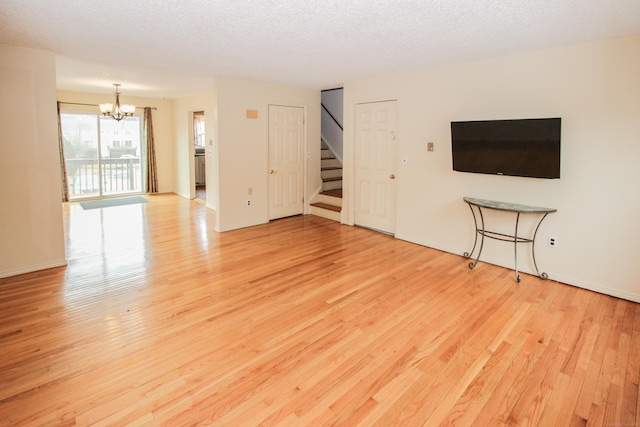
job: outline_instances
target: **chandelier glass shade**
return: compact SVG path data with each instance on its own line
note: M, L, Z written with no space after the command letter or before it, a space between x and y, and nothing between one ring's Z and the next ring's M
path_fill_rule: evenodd
M107 103L100 104L99 106L101 113L105 116L107 116L119 121L127 117L133 116L135 112L135 106L128 104L120 104L120 100L119 98L120 94L118 89L121 84L113 84L116 88L115 95L115 104Z

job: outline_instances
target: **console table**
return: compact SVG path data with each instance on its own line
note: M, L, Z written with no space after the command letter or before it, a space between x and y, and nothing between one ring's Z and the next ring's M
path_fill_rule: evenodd
M534 266L538 275L542 279L547 279L548 275L538 269L535 257L535 239L540 225L547 215L556 211L558 209L531 206L488 200L465 197L462 199L468 204L473 216L476 231L475 236L474 244L471 252L466 252L462 255L468 259L472 257L478 242L478 236L480 236L480 242L479 249L474 261L469 263L469 268L473 269L477 265L483 248L484 237L514 243L515 267L516 279L518 283L521 281L518 269L518 260L517 251L518 243L529 243L533 246L531 250ZM485 228L483 213L483 209L489 209L512 212L516 214L515 221L515 231L513 235L505 234L487 230ZM536 226L532 238L522 237L518 235L518 225L521 214L540 214L541 216ZM478 225L478 217L480 221Z

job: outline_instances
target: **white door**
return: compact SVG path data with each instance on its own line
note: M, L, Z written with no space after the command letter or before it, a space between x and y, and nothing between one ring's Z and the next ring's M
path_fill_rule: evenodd
M396 174L397 154L396 123L396 101L391 101L374 103L358 104L355 109L355 186L355 224L395 235L396 227Z
M275 219L303 213L304 155L304 109L299 107L278 106L272 105L269 108L269 198L270 202L269 219Z

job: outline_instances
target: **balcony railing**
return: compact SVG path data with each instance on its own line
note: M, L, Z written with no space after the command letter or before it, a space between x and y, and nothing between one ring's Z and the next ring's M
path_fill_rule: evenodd
M68 184L71 198L78 198L99 195L102 186L102 194L114 194L140 192L142 187L142 179L140 158L131 157L123 158L83 159L66 159L66 164Z

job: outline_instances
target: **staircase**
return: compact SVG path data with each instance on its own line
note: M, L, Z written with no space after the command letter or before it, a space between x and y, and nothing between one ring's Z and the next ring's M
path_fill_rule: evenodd
M341 221L342 198L342 165L332 152L323 142L321 146L321 166L322 190L318 195L315 201L310 204L310 213L319 216L337 221Z

